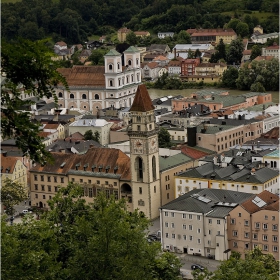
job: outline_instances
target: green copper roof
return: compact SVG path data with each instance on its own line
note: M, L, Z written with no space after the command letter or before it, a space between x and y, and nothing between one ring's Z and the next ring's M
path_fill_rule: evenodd
M140 51L136 48L137 47L131 46L125 51L123 52L125 53L129 53L127 52L133 53L138 52Z
M181 165L190 161L192 161L193 160L189 157L181 153L174 155L167 158L159 157L159 162L160 170L161 172L168 169Z
M117 56L122 55L114 49L112 49L104 56Z

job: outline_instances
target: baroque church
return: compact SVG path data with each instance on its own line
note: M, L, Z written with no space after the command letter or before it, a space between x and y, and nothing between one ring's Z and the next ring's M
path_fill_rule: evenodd
M125 198L127 202L127 208L131 211L138 209L144 213L149 219L153 219L159 216L159 208L161 205L161 196L159 162L158 133L158 128L155 122L154 108L148 92L145 85L141 84L137 88L135 96L130 109L131 117L131 122L127 131L130 141L130 157L118 149L108 148L90 148L86 154L80 154L52 153L54 160L54 164L38 165L34 167L30 170L31 189L31 205L46 208L48 207L47 201L55 195L58 190L59 186L66 186L69 182L78 183L84 188L84 199L88 202L92 201L99 191L105 191L107 196L114 195L116 199ZM106 75L109 86L111 81L115 84L123 75ZM118 64L113 64L113 68L117 73L118 68Z
M112 49L104 57L105 66L74 66L71 68L59 68L57 69L65 78L68 84L70 91L67 91L62 85L58 85L55 91L58 98L58 105L63 108L71 109L74 108L91 112L95 116L98 110L110 107L118 108L129 107L132 105L138 85L141 84L140 51L135 47L131 46L127 50L123 52L123 57L124 65L122 65L122 54Z

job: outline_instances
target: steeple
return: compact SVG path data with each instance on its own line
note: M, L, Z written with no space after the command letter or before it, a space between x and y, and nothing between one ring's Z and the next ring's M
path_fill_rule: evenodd
M150 111L155 109L155 107L153 105L150 97L146 87L144 84L138 86L133 103L130 109L130 113L131 111L140 112L145 112Z

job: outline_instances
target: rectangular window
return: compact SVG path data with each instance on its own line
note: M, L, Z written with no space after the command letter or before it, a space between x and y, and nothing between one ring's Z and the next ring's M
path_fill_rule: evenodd
M273 252L278 252L278 246L273 246Z
M277 224L273 224L275 225L272 225L272 230L277 230L278 229L278 225Z
M275 216L272 216L272 220L275 220Z
M88 192L89 197L93 197L93 190L94 189L90 188L89 187Z
M142 187L139 187L139 194L142 194Z
M38 194L35 194L35 198L38 198Z
M201 233L201 229L200 228L196 230L198 231L196 232Z
M192 231L193 230L193 226L191 225L189 225L189 230Z
M156 186L154 186L154 193L156 193Z
M168 232L167 234L166 232L165 237L168 238L169 236Z
M202 219L201 218L198 214L197 219L198 220Z
M192 214L189 214L189 219L192 219Z
M48 183L49 182L51 182L51 177L49 175L47 178Z
M169 223L168 225L168 222L165 222L165 227L168 227Z
M173 223L171 223L171 227L174 228L175 228L175 224Z
M268 241L268 236L267 235L263 235L263 239L264 241Z
M45 199L45 195L43 195L43 199Z
M37 175L34 175L34 181L37 181L38 179Z
M57 178L58 177L54 176L54 182L57 182Z
M249 243L245 243L245 249L249 249Z
M245 238L249 238L249 233L247 232L245 232L244 235Z
M207 244L208 242L208 245L211 245L211 240L208 240Z
M235 219L231 219L231 223L230 221L231 224L235 224Z
M64 183L64 179L65 178L61 177L61 183Z
M238 216L241 217L242 216L241 213L238 213Z
M217 220L217 224L220 224L220 220Z
M51 186L48 186L48 191L51 192Z
M277 242L278 240L278 236L273 236L273 242Z
M175 213L173 212L171 212L171 217L175 217Z
M58 187L55 187L55 192L59 191L58 190Z
M193 240L193 236L190 236L189 239L191 242Z
M235 248L239 247L238 246L237 242L233 242L233 247Z
M182 218L186 219L184 218L186 218L186 214L182 214Z
M268 224L263 224L263 229L268 229Z
M186 240L187 238L187 236L185 235L183 235L183 239Z
M80 183L83 183L83 179L80 179Z
M186 229L186 224L184 224L182 225L183 229Z
M211 235L211 230L208 230L208 234Z
M165 216L168 216L168 212L165 212Z
M212 219L208 219L208 223L211 224L212 224Z
M233 231L233 236L236 236L234 237L238 236L238 231Z
M175 239L176 237L176 235L174 234L172 234L172 239Z
M197 241L199 245L201 243L201 239L199 239Z
M253 239L258 239L258 234L254 233L253 235Z
M249 221L247 220L245 220L244 223L245 226L249 226Z
M258 222L256 223L255 224L255 228L259 229L260 227L260 223Z
M41 185L41 190L44 191L45 191L45 186L43 185Z
M264 251L268 251L268 245L263 245L263 249Z
M44 176L43 175L39 176L41 177L41 181L44 181Z
M35 190L38 190L38 184L35 184L34 186Z

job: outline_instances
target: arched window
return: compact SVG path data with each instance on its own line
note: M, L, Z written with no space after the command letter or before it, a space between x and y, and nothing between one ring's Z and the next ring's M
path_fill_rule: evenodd
M121 86L121 79L118 79L119 86Z
M63 93L61 92L59 92L58 97L61 98L63 97Z
M135 168L137 172L137 181L138 181L142 182L143 180L143 162L142 158L138 157L135 160Z
M97 94L95 94L95 99L99 99L99 95Z
M111 86L112 88L113 84L113 80L110 80L109 82L109 86Z
M74 94L70 94L70 99L74 99Z
M128 60L128 65L132 66L130 65L132 65L132 61L130 60Z
M82 99L86 99L87 98L86 94L83 94L82 97Z
M124 85L124 82L125 80L123 76L122 81L122 85Z
M278 162L274 161L274 168L277 168L277 163Z
M111 64L108 65L109 70L113 70L113 65Z
M134 82L134 75L131 75L131 81Z
M120 69L120 63L117 63L117 68Z
M126 76L126 82L129 83L129 76Z
M137 66L139 63L139 59L137 57L136 62Z
M154 155L152 158L152 170L153 180L155 181L157 176L156 175L156 159Z

